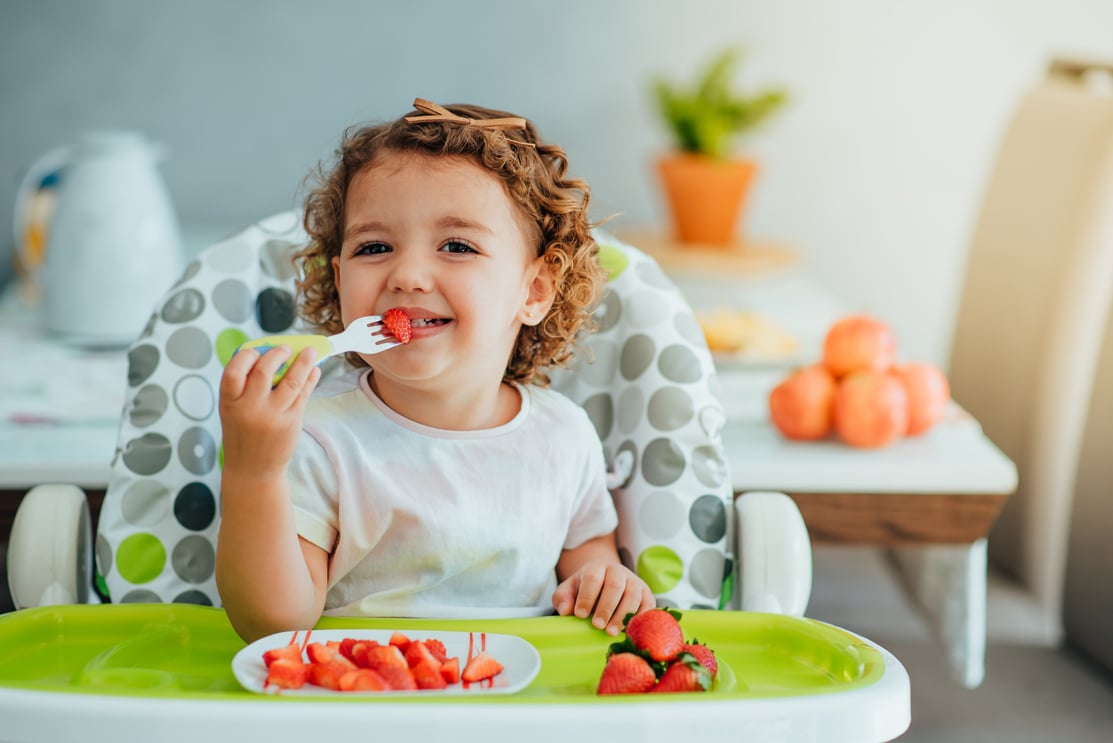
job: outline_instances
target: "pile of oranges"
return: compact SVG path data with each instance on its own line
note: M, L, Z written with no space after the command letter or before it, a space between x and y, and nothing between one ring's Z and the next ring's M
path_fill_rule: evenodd
M903 437L919 435L929 430L941 417L950 398L949 384L942 370L933 364L917 362L897 363L894 331L885 322L868 315L852 315L840 319L829 328L824 341L821 361L793 370L769 393L770 420L785 437L796 440L821 440L833 434L850 446L874 448L884 447Z

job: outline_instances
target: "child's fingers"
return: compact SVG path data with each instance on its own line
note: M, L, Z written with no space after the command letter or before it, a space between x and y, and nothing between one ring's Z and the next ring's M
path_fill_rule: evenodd
M626 615L639 613L643 607L643 598L641 587L637 585L635 581L628 581L620 600L615 607L611 615L607 618L606 631L613 636L619 634L624 628Z
M243 393L247 375L259 358L258 352L253 349L245 349L234 354L225 367L221 380L220 393L222 399L236 399Z
M245 387L246 391L265 392L271 389L274 376L278 370L289 358L292 350L287 346L276 346L262 355L249 373Z
M617 614L618 628L626 612L621 612L620 608L629 590L628 586L630 581L626 579L625 571L612 570L608 572L601 591L598 597L592 622L598 629L605 629L612 634L616 634L614 620Z
M313 348L306 348L299 353L297 357L290 365L283 377L275 388L276 402L287 407L301 399L307 388L311 391L313 387L308 385L311 374L315 369L316 353Z
M552 597L552 601L554 608L559 615L566 616L572 613L574 606L574 602L577 591L578 583L577 577L573 576L561 583L554 592Z
M602 568L587 567L580 569L580 575L574 610L574 614L580 618L587 618L592 612L603 585L605 572Z

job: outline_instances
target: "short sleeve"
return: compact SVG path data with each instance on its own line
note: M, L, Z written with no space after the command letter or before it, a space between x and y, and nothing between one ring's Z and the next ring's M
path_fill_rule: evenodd
M311 434L302 431L296 451L287 469L287 478L297 531L300 536L330 553L338 539L338 487L336 474L324 448Z

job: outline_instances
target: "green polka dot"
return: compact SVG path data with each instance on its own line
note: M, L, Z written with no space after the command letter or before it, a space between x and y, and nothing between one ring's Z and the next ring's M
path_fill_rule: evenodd
M664 546L656 545L648 548L641 553L637 562L637 574L646 582L653 593L664 593L674 588L680 581L683 575L683 563L677 554L672 550Z
M222 365L226 365L231 358L242 343L248 340L248 336L241 330L237 328L228 328L223 331L216 337L215 348L219 360Z
M160 575L166 563L166 551L158 537L148 533L138 532L121 541L116 553L116 567L121 577L134 584L141 584L149 582Z
M616 246L608 244L599 244L598 260L602 268L607 272L609 281L614 279L621 275L628 265L629 261L624 252Z

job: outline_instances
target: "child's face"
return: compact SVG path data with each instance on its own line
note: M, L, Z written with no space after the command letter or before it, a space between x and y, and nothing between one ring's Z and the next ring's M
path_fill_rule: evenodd
M497 177L466 159L390 153L353 178L346 198L343 245L333 265L343 323L399 306L414 320L412 342L366 359L373 364L379 384L392 380L426 388L439 383L467 387L469 382L500 380L522 323L537 323L552 302L552 288L542 261L536 257L536 245L527 238L526 220Z

